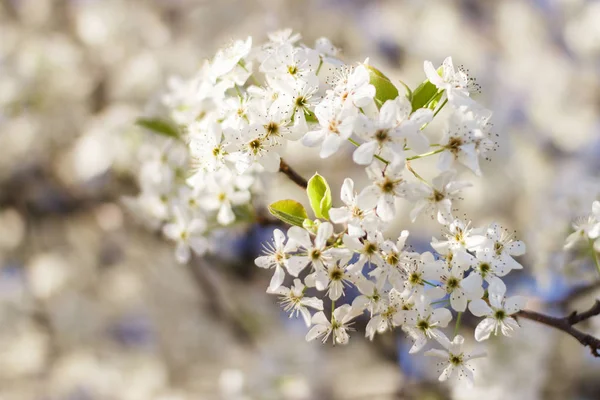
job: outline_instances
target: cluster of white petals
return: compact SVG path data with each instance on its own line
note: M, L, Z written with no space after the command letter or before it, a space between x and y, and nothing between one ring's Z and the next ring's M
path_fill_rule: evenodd
M286 232L276 228L272 243L265 244L265 253L256 259L257 266L274 271L267 292L279 296L284 309L292 315L301 315L308 327L307 340L332 338L334 344L347 344L356 318L368 317L365 335L372 339L376 334L399 328L414 341L410 353L420 352L432 339L445 348L427 353L445 358L448 364L440 379L455 375L473 377L465 364L473 357L462 352L463 337L447 338L445 331L457 313L469 312L483 318L473 335L479 342L498 332L507 335L518 326L511 315L523 307L523 298L505 297L506 287L502 279L512 270L523 268L513 257L523 255L525 246L495 224L475 228L454 216L455 203L471 183L457 179L459 163L481 176L480 160L496 147L489 129L490 113L470 96L479 89L463 70L455 68L449 56L438 69L430 62L424 62L425 82L421 85L431 92L423 101L424 90L405 93L368 62L349 64L337 59L337 49L324 37L312 48L300 43L300 35L287 30L271 34L267 43L256 46L251 38L235 41L204 63L196 75L189 79L173 79L162 100L178 133L166 141L161 151L146 155L140 174L141 195L128 201L133 209L150 216L176 244L176 259L185 264L193 253L203 254L211 249L211 232L246 219L261 189L263 177L280 170L282 153L289 141L297 141L326 159L345 147L353 149L352 160L364 169L370 183L359 189L348 176L341 189L341 207L323 209L323 217L290 227ZM444 235L431 241L433 252L417 253L405 246L409 231L388 239L384 234L389 223L397 217L396 203L400 198L413 203L410 220L414 221L424 214L442 224ZM431 156L438 157L439 174L428 182L415 171L412 161ZM427 126L447 104L446 120L440 142L432 145ZM581 228L597 236L597 227ZM324 299L333 306L324 308Z

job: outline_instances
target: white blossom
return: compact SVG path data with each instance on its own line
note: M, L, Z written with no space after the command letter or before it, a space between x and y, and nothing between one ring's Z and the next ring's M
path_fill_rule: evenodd
M312 320L313 326L306 336L306 341L311 341L321 337L324 344L332 335L334 344L347 344L349 340L349 336L348 332L351 322L359 313L349 305L345 304L335 309L330 320L328 320L324 312L320 311L313 315Z
M431 356L439 358L444 361L440 365L442 372L438 380L445 381L454 377L465 378L469 385L473 386L473 373L467 364L472 360L486 356L485 352L468 353L463 350L464 342L464 338L460 335L455 336L451 342L444 334L436 336L436 339L446 350L435 349L429 350L424 353L427 356Z
M259 257L255 259L255 264L261 268L274 268L275 271L268 288L268 292L273 292L282 285L285 278L285 268L287 268L287 261L290 256L291 251L295 250L295 246L289 241L285 243L286 239L285 235L280 229L275 229L273 233L273 243L263 244L265 255Z
M413 345L409 351L411 354L420 351L427 343L428 339L437 338L443 334L440 328L445 328L452 319L452 314L447 308L438 308L434 309L429 305L427 300L422 299L420 304L416 308L405 313L404 320L403 329L413 341Z
M443 225L451 223L454 219L452 215L452 207L453 201L457 199L462 189L471 186L470 183L462 181L452 181L456 175L455 171L447 171L442 173L433 179L431 185L421 182L417 183L410 192L409 198L416 203L410 214L411 220L414 222L419 215L423 212L429 213L436 217L438 222Z
M292 287L288 288L284 286L280 286L275 289L271 289L271 286L267 291L268 293L275 294L280 296L280 302L286 312L290 312L290 318L299 314L301 315L307 327L311 326L311 315L308 308L312 308L319 311L323 311L323 304L322 300L315 297L307 297L304 295L305 287L301 280L296 278Z
M469 309L473 315L486 318L479 323L475 330L475 340L480 341L488 339L493 332L496 336L499 330L504 336L510 336L513 330L518 328L519 326L515 319L511 316L525 307L526 299L521 296L516 296L505 298L506 287L499 285L490 285L489 290L489 306L484 300L480 299L472 301L469 305Z
M395 198L404 197L407 191L407 184L402 175L404 163L393 163L386 166L385 171L374 163L366 169L367 174L373 183L362 190L357 199L357 205L361 208L376 208L377 215L384 221L389 221L393 219L396 213L395 204Z
M443 62L441 68L441 75L429 60L424 62L424 68L427 79L439 89L445 91L449 102L456 106L466 106L471 107L476 104L469 96L469 79L465 73L459 69L455 71L454 65L451 57L447 57Z
M365 235L367 231L371 231L376 228L378 224L378 220L372 208L364 209L358 206L357 195L354 190L354 183L352 179L346 178L343 183L341 190L341 200L345 205L338 208L331 208L329 211L331 221L338 224L347 224L348 235L352 237L361 237Z

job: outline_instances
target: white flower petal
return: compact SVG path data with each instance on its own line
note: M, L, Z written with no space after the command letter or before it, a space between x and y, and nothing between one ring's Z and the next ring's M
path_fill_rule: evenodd
M480 322L477 326L475 330L475 340L480 341L487 340L491 334L494 330L496 325L496 320L492 318L486 318Z
M275 268L275 271L270 282L268 290L270 291L274 291L275 290L281 286L285 278L285 273L283 269L278 264Z
M310 329L305 338L306 341L311 341L327 333L329 329L327 326L323 325L315 325ZM314 315L313 317L313 323L314 321Z
M353 161L360 165L368 165L372 163L374 155L377 150L379 144L375 141L370 141L360 145L353 153Z
M489 307L485 301L481 299L476 299L478 300L471 301L469 304L469 309L472 314L478 317L480 317L490 315L493 313L493 310Z

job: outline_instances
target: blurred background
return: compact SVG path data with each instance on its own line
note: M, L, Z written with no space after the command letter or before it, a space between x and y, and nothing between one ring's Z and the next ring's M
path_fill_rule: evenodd
M561 251L573 219L590 211L592 201L600 196L600 2L579 0L451 0L430 1L404 0L0 0L0 321L0 400L360 399L528 399L600 399L600 362L570 337L524 320L514 339L495 338L487 345L490 356L476 365L476 388L438 384L436 370L425 356L407 356L409 345L401 333L389 333L369 342L356 332L347 348L304 342L305 325L282 314L275 298L264 293L271 275L253 265L261 241L269 236L272 228L261 226L240 227L223 238L223 246L215 256L184 266L175 264L172 245L139 223L122 205L121 197L137 193L138 148L147 136L131 123L156 102L170 75L191 76L202 61L232 39L254 36L257 43L270 31L291 26L309 46L322 35L331 39L347 62L369 60L394 80L401 79L415 88L423 79L423 59L439 64L448 55L467 67L483 89L477 100L495 112L492 121L501 146L484 168L484 179L467 176L474 184L459 207L477 226L497 219L527 243L529 253L520 260L527 268L511 282L512 291L529 297L529 307L560 315L587 307L600 294L597 274L586 253ZM285 159L306 177L318 169L331 183L337 196L342 179L352 173L349 150L324 163L312 152L292 151ZM410 244L422 251L440 228L424 218L414 225L407 219L409 203L394 228L411 230ZM279 177L267 200L303 195L300 190ZM429 177L435 175L435 164L420 159L419 170ZM600 335L600 317L581 328ZM466 318L462 326L468 339L477 321Z

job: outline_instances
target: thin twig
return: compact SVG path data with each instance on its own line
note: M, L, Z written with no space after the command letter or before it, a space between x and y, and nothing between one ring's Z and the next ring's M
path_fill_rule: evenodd
M281 158L280 163L279 171L286 175L287 177L303 189L307 189L308 183L306 179L305 179L294 170Z
M516 316L534 321L554 328L562 331L570 335L580 342L584 346L589 347L593 356L600 357L600 340L573 327L576 324L595 316L600 315L600 300L596 300L593 306L586 311L579 313L575 311L566 317L554 317L528 310L522 310L515 314Z

